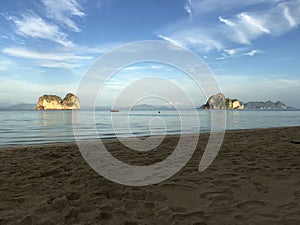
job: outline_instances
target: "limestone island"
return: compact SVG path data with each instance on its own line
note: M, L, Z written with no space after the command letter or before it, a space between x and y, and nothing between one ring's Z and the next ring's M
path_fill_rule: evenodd
M199 109L213 109L217 110L232 109L244 109L244 105L237 99L235 99L225 98L224 94L220 93L217 94L212 96L208 99L208 100L206 104L202 105Z
M35 110L79 110L80 108L80 102L78 97L71 93L68 93L63 99L60 97L56 95L44 95L40 97L36 105Z
M198 108L199 109L213 109L217 110L234 109L238 109L259 110L283 110L294 109L296 108L292 107L286 105L280 101L274 102L270 101L270 100L265 102L261 101L253 101L245 103L242 102L237 99L235 99L225 98L224 94L220 93L217 94L212 96L211 96L205 104Z

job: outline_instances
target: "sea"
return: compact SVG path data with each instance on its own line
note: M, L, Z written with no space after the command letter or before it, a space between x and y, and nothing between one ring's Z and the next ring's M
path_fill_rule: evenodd
M147 110L121 111L112 113L106 110L98 110L91 112L91 110L67 111L45 111L23 110L0 110L0 146L12 146L29 145L49 143L66 142L77 140L83 140L95 138L95 132L98 138L134 137L138 136L161 135L188 133L203 133L212 131L212 122L217 123L219 121L212 117L212 112L209 110L197 110L196 115L194 110L182 110L179 112L175 110ZM286 127L291 126L300 126L300 110L229 110L225 111L214 112L217 116L219 113L223 120L222 125L227 130L233 130L259 128ZM93 123L87 119L87 115L93 115ZM76 132L74 136L74 128Z

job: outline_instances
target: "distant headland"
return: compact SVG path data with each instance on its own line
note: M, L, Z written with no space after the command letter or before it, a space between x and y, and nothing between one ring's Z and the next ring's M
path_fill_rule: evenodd
M40 97L36 105L35 110L79 110L80 108L80 102L78 97L71 93L68 93L63 99L60 97L56 95L44 95Z
M211 96L205 104L198 108L199 109L214 109L218 110L231 109L265 109L274 110L278 109L282 110L287 109L293 109L293 107L290 107L279 101L275 102L269 101L264 102L260 101L253 101L245 103L242 102L237 99L233 99L227 98L222 93L218 93L218 94Z

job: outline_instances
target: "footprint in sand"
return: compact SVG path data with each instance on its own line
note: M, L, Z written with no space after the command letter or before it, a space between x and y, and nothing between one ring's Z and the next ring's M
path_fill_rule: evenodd
M268 187L261 184L257 182L252 183L254 184L257 191L257 192L261 193L265 193L264 194L269 192L269 191Z
M253 209L257 207L265 206L266 204L265 202L261 201L255 201L251 200L249 201L245 201L241 203L240 202L237 206L237 208L246 210Z
M162 194L158 192L147 191L146 193L145 200L147 201L149 201L154 202L152 201L158 202L162 202L167 200L167 197Z
M190 220L194 219L201 220L199 219L204 219L205 213L206 212L200 211L195 211L197 212L183 213L176 213L172 215L173 222L174 221L180 221L182 222L189 219ZM183 222L182 224L184 224Z
M300 198L300 190L298 190L294 192L294 195L299 198Z
M248 221L248 218L244 215L242 215L238 214L240 215L235 215L234 217L237 221L244 222Z

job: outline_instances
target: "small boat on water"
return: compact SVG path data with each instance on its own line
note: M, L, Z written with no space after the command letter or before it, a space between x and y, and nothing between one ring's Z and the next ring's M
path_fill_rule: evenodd
M111 112L119 112L119 110L113 109L108 110Z

